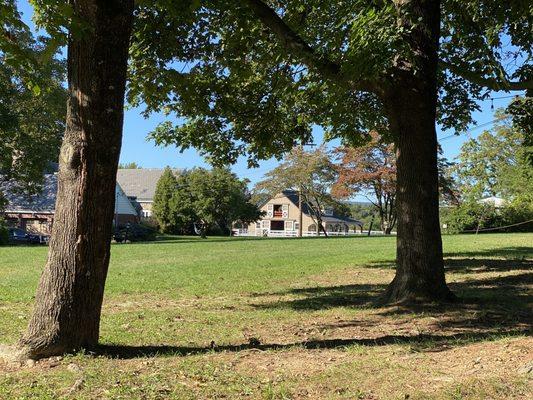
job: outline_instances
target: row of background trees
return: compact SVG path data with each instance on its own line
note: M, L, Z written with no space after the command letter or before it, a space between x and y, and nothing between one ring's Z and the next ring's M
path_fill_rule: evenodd
M528 137L531 133L530 129L512 121L511 116L500 110L496 113L497 121L492 130L484 132L475 138L471 138L463 144L455 164L449 166L447 173L455 182L459 198L458 202L441 209L441 221L449 233L464 232L493 231L497 232L508 231L533 231L533 168L530 157L531 149ZM490 197L501 198L502 204L483 202L479 200Z
M162 232L187 234L200 233L229 234L232 222L251 223L260 217L259 207L283 191L291 189L300 192L317 226L322 226L322 209L333 208L336 214L364 221L367 229L374 218L385 235L394 230L397 218L396 200L396 152L393 144L387 142L375 131L368 134L368 143L359 147L341 146L329 152L324 145L307 152L302 146L295 146L277 167L266 174L263 180L257 183L250 195L246 181L240 180L227 169L216 168L211 171L199 168L175 175L168 167L159 182L154 205L154 211ZM498 109L494 128L466 141L453 163L441 156L438 161L441 218L446 234L498 228L519 223L502 231L532 230L533 224L522 223L533 219L533 170L528 159L529 150L523 129L511 123L510 115ZM480 201L488 197L501 197L505 204L497 205ZM367 203L350 202L357 196L367 198Z

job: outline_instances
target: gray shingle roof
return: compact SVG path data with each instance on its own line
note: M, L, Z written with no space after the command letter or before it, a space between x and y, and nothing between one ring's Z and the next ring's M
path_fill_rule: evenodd
M19 212L23 211L40 212L54 212L55 208L56 195L57 191L57 174L46 174L44 177L44 181L41 194L29 195L18 190L18 185L12 181L2 182L0 185L0 189L7 201L6 212Z
M138 201L153 201L154 196L157 183L162 174L165 169L152 169L143 168L139 169L119 169L117 173L117 180L120 185L128 197L136 197ZM175 174L179 174L180 170L173 170Z
M29 195L20 190L18 184L13 181L5 181L0 183L0 191L8 202L5 208L5 212L10 213L30 212L35 213L54 213L58 187L58 183L57 174L45 174L43 181L42 191L33 195ZM116 191L120 194L117 199L115 209L120 214L136 215L137 212L129 200L123 195L119 184L117 184Z

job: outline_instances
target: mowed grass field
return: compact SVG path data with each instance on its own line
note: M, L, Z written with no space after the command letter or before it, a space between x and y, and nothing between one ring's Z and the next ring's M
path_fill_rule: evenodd
M154 243L113 245L101 326L102 349L96 354L77 354L21 365L0 363L0 399L441 399L532 399L533 341L529 335L532 321L531 294L533 279L533 234L491 234L443 237L448 281L462 301L455 305L419 307L377 306L375 301L394 275L395 237L369 237L317 239L169 238ZM34 293L48 250L43 247L4 247L0 249L0 344L15 344L27 325Z

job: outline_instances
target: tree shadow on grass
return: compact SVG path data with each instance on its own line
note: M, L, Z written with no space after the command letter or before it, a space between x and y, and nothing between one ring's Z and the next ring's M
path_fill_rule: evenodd
M446 273L488 272L495 271L530 270L533 269L533 247L503 247L505 248L465 252L449 252L444 254L444 262ZM379 260L370 263L365 267L381 269L395 269L395 261L390 259L386 260Z
M464 281L449 283L450 288L459 298L458 302L447 304L418 304L383 306L377 301L388 285L380 284L344 285L324 287L310 287L293 289L275 294L279 296L291 296L296 298L278 300L273 302L255 304L256 308L264 309L287 308L303 312L331 309L339 307L372 310L373 318L369 321L355 320L341 325L323 326L330 329L362 326L382 323L389 324L387 318L404 317L415 319L419 316L435 318L434 329L440 332L453 331L487 332L493 330L508 331L517 330L529 332L533 318L531 310L533 298L530 288L533 283L533 273L527 271L510 275L482 277L478 274L468 278Z
M484 259L476 258L478 259L466 258L448 258L444 260L445 262L445 268L446 272L457 273L501 272L506 272L520 270L533 270L533 260L519 259Z
M533 248L529 247L505 247L503 248L477 251L473 252L458 252L445 254L445 267L447 272L489 272L500 271L529 270L533 270Z
M446 264L450 272L474 273L463 281L450 283L450 288L461 298L457 303L447 304L404 305L384 307L375 302L386 289L386 284L359 284L296 288L281 292L265 294L267 299L271 296L292 296L298 298L255 304L255 308L264 309L289 308L297 311L306 312L342 307L373 310L375 318L336 322L324 328L360 328L376 325L398 317L404 318L407 326L416 324L418 317L435 319L434 333L414 334L387 334L372 338L333 338L286 343L249 343L237 345L185 346L146 346L104 345L97 349L96 354L112 358L127 359L166 356L181 356L222 352L237 352L255 349L259 351L273 351L293 348L316 349L340 349L351 346L366 346L370 347L403 344L410 345L414 351L439 351L476 342L495 340L505 337L517 337L531 334L531 306L533 298L530 289L533 282L533 276L531 260L522 259L495 259L447 258ZM472 253L449 253L447 257L505 257L511 253L529 255L530 248L506 248ZM513 273L506 275L494 275L504 271ZM493 273L488 276L482 276L476 272Z
M184 356L226 352L239 352L248 350L271 351L280 351L294 348L315 349L340 349L352 346L374 347L403 344L411 345L414 351L427 352L434 352L465 345L473 342L497 340L506 337L520 337L528 333L523 330L515 330L503 332L499 330L473 333L465 333L450 335L421 334L417 335L385 335L377 338L347 339L335 339L313 340L280 344L276 343L264 344L217 345L206 346L202 347L157 345L151 346L134 346L115 344L109 344L101 345L93 354L110 358L125 359L170 356Z
M404 327L415 326L419 317L432 318L436 321L433 327L422 334L389 334L366 338L330 338L319 340L309 340L290 343L248 343L236 345L186 346L150 346L102 345L95 353L106 357L124 359L165 356L179 356L223 352L237 352L255 349L260 351L283 350L292 348L317 349L336 349L351 346L366 346L370 347L403 344L410 345L413 351L439 351L476 342L495 340L505 337L517 337L531 334L531 294L528 290L533 281L533 273L523 272L510 275L482 277L476 274L462 282L451 283L450 288L462 299L457 303L441 305L378 306L375 301L386 288L385 284L360 284L319 287L296 288L285 291L266 295L291 295L299 298L256 304L256 308L265 309L288 308L303 312L342 307L373 310L373 317L369 319L341 321L321 326L328 329L349 328L359 329L390 322L400 316Z
M494 276L481 278L477 277L468 277L465 281L449 283L450 288L460 298L457 303L438 305L425 304L421 305L411 305L403 307L398 306L397 309L415 310L433 310L437 311L453 308L477 305L482 306L490 306L506 308L523 308L533 299L528 290L528 286L533 284L533 272L528 272L525 267L517 268L523 273L501 276ZM256 304L256 308L290 308L304 311L326 309L338 307L367 308L383 308L377 300L386 290L387 284L352 284L348 285L324 286L294 288L280 292L265 294L271 296L297 296L301 298ZM472 268L463 265L469 260L463 260L462 268ZM487 269L487 273L494 270ZM474 264L478 265L476 259Z
M252 305L256 308L262 309L279 308L289 308L301 311L310 311L342 307L359 308L368 308L376 306L376 301L386 288L386 285L378 284L350 284L352 285L326 286L296 288L290 289L286 291L273 293L268 293L265 295L283 296L290 295L303 297L298 299L284 300L277 301L270 303L263 303Z
M510 247L504 247L493 249L478 250L474 251L460 252L449 252L444 254L445 257L494 257L505 258L513 260L519 259L532 258L533 256L533 247L519 246L512 246Z

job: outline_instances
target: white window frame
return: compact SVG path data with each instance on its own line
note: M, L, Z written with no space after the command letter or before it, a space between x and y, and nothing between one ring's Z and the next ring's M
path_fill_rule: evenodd
M285 219L289 217L289 204L283 204L282 207L282 218Z
M273 218L274 210L274 205L272 204L267 204L267 212L266 216L269 218Z

